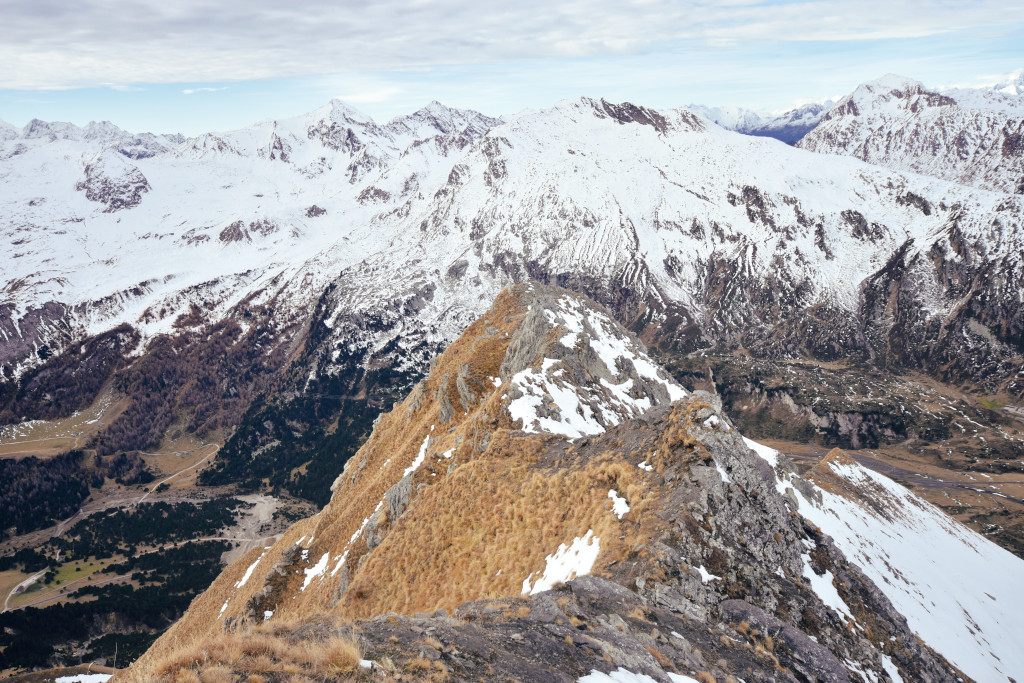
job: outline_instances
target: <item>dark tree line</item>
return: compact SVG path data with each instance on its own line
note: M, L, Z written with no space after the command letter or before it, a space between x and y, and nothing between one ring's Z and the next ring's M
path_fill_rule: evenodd
M157 635L180 617L191 601L215 579L221 568L219 558L230 546L225 541L187 544L188 550L176 549L151 553L142 557L154 556L147 564L160 566L160 583L135 588L129 584L82 588L77 594L94 598L90 602L70 603L40 608L28 608L0 614L0 668L34 668L78 664L83 658L72 654L75 647L91 641L85 661L97 656L112 656L115 642L128 644L127 653L118 648L118 666L127 664L140 654ZM117 624L116 633L104 633L104 625Z
M355 453L369 435L373 421L382 410L393 403L399 390L407 388L419 377L393 370L389 367L367 370L362 367L361 357L341 354L335 360L336 373L318 378L307 387L309 393L278 400L269 400L261 396L250 406L232 436L221 449L213 465L200 473L199 482L203 485L238 484L242 490L256 491L268 488L273 491L284 491L323 506L330 500L330 487L348 459ZM294 471L306 464L304 473Z
M132 400L129 407L90 443L100 455L155 448L172 422L177 416L184 416L187 431L203 436L220 427L233 427L256 394L269 385L271 375L283 366L286 359L285 351L275 340L273 332L261 325L254 325L246 334L236 321L229 319L198 330L188 330L156 338L144 356L116 376L115 387Z
M8 380L4 396L0 396L0 424L18 422L24 419L38 419L47 420L66 417L90 405L113 373L125 365L127 355L139 343L139 334L127 324L78 343L72 344L58 355L50 356L48 350L40 349L39 355L45 362L29 372L17 384Z
M184 502L171 504L166 502L144 503L132 508L111 509L91 516L77 523L61 537L50 542L56 549L60 549L63 555L79 558L90 556L106 558L121 552L131 557L138 546L174 543L192 538L211 535L232 524L239 510L252 505L234 498L220 497L196 504Z
M3 521L0 536L16 535L48 526L72 515L79 509L82 502L89 495L90 485L102 484L102 475L87 470L83 465L84 454L77 450L44 460L32 456L20 459L0 459L0 517Z
M153 479L139 453L122 453L105 458L97 456L90 465L87 455L82 450L73 450L52 458L42 459L32 456L24 458L0 460L0 538L24 533L49 526L74 514L89 495L91 487L101 487L106 477L123 484L147 483Z

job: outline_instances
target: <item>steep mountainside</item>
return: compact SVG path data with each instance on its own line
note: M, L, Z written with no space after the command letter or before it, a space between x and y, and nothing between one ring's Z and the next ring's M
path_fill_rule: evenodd
M1012 83L997 89L954 89L941 92L929 90L919 82L898 76L890 75L860 86L826 114L818 125L799 142L800 147L817 152L848 155L893 169L916 172L980 188L1018 194L1024 193L1024 101Z
M1016 402L1024 392L1020 359L1024 347L1022 198L878 168L852 159L816 154L714 127L685 110L663 112L583 98L503 121L434 105L382 126L337 101L305 116L191 139L155 155L129 154L130 139L101 124L84 129L34 122L2 145L0 229L10 254L0 286L0 414L5 422L60 417L89 404L109 380L132 404L87 443L105 454L151 449L175 418L202 435L242 425L204 481L314 489L304 465L323 453L351 452L352 443L327 445L352 426L355 433L422 375L428 358L444 347L508 284L531 279L587 290L661 354L677 356L719 344L766 358L851 359L885 369L915 369ZM86 347L104 349L83 382L76 368ZM137 334L133 349L114 340ZM302 494L323 502L326 490ZM294 436L315 429L316 439Z
M373 434L334 483L332 501L320 514L296 524L272 545L254 550L229 567L122 680L174 680L178 677L255 672L273 677L287 670L314 676L340 660L292 659L295 648L342 638L357 642L364 664L352 676L404 680L606 680L591 671L651 677L625 680L688 681L690 676L795 681L909 681L1006 680L1024 669L1013 635L1023 626L1016 584L1024 575L1024 562L955 523L891 481L858 468L837 451L807 480L798 477L785 457L740 437L711 393L688 394L648 357L641 343L612 320L611 312L568 290L527 283L501 293L493 307L443 353L403 403L377 421ZM1001 584L947 579L932 563L945 552L955 552L963 569L1003 577ZM915 552L903 547L912 528L935 546ZM928 620L954 602L962 611L943 612L943 630Z

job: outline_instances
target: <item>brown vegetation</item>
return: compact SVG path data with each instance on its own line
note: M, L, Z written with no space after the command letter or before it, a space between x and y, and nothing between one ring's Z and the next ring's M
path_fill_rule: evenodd
M293 622L285 625L243 626L234 631L215 634L154 663L152 670L143 678L158 681L200 681L204 683L299 680L305 677L315 680L352 681L370 678L360 674L361 651L355 638L339 636L325 624L317 623L301 626Z
M388 613L410 614L455 608L469 601L520 595L525 578L535 582L545 571L546 557L590 531L601 547L592 574L639 551L646 539L645 512L653 491L622 450L569 446L558 436L520 433L505 409L508 387L494 384L521 320L528 312L519 294L507 291L433 364L431 372L399 406L378 420L371 436L333 484L331 502L319 515L292 526L270 550L255 549L234 563L135 667L140 672L174 651L191 651L227 624L262 618L264 612L273 612L270 624L299 615L326 614L352 619ZM611 511L610 488L628 501L632 512L620 521ZM402 476L426 443L424 461L405 481ZM323 568L303 590L306 574L318 562ZM255 563L250 579L240 586L242 575Z

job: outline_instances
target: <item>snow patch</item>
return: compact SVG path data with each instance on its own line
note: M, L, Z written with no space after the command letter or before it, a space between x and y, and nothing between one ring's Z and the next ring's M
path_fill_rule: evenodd
M612 512L616 515L618 519L621 519L623 515L630 511L630 507L625 498L619 496L615 489L610 489L607 496L612 499Z
M255 569L266 553L265 550L247 569L240 580L235 583L235 588L241 588L246 584Z
M329 558L329 553L324 553L318 562L313 567L304 569L305 576L303 584L300 591L304 591L309 586L313 579L322 576L326 570L327 565Z
M575 538L569 546L561 544L555 553L546 557L546 565L542 576L531 585L531 580L535 572L524 580L522 586L522 594L533 595L540 592L552 589L556 584L566 582L580 576L589 574L600 552L599 538L593 536L591 529L584 536Z
M702 583L706 584L710 581L721 580L721 577L714 575L707 571L703 565L701 565L697 568L701 577Z
M904 683L900 674L898 668L888 655L883 654L881 655L882 663L884 669L891 679L893 683Z
M828 570L821 576L817 575L811 566L809 554L802 555L804 565L803 570L803 577L809 581L813 591L823 603L855 624L857 622L846 603L842 599L833 583L833 574Z
M405 469L403 473L402 478L415 472L424 461L426 456L426 452L430 439L429 434L424 440L415 459L410 466ZM433 425L430 430L433 431Z

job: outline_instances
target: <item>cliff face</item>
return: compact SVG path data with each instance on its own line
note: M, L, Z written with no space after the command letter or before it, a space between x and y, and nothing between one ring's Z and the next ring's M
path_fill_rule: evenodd
M193 679L216 670L232 681L249 674L275 680L323 674L323 660L290 661L287 648L341 639L362 653L333 668L357 678L488 680L565 680L622 669L660 681L685 681L687 676L739 677L745 680L956 680L961 673L913 632L887 596L809 517L823 502L823 489L795 475L784 459L741 437L722 413L718 398L703 392L688 394L651 361L640 344L595 303L569 291L529 283L509 289L432 364L431 372L400 405L379 419L371 436L334 484L332 501L320 514L295 524L271 547L255 549L232 565L120 680ZM269 644L250 652L245 644L258 641Z

